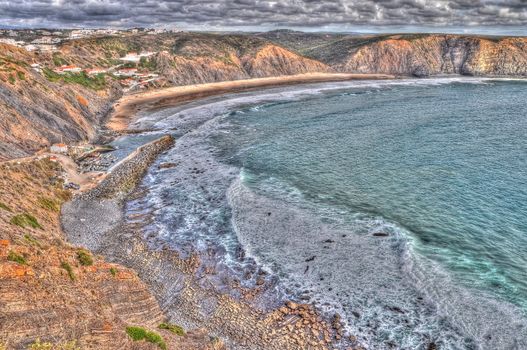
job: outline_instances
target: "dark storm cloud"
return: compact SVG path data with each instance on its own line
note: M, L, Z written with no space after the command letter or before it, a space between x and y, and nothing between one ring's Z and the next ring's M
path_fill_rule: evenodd
M282 26L293 27L313 27L345 25L350 26L368 25L373 26L407 25L420 26L476 25L515 26L527 25L527 0L316 0L178 0L129 0L125 1L107 0L18 0L0 0L0 24L11 26L45 26L68 27L75 26L115 26L119 27L148 26L206 27L215 28L244 26L253 28Z

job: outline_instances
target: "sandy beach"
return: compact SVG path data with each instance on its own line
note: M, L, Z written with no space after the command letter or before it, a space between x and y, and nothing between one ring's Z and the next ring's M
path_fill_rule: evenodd
M114 106L114 111L110 116L107 125L111 130L120 131L125 131L138 113L143 111L154 110L189 102L200 98L261 88L268 88L282 86L313 83L347 81L352 80L365 80L392 79L397 78L393 75L379 74L355 74L333 73L310 73L296 75L221 82L180 86L171 87L163 89L123 96Z

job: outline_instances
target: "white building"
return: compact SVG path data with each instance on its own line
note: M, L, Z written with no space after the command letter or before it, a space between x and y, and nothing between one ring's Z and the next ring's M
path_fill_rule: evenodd
M54 71L59 74L70 73L80 73L82 70L82 68L76 66L70 65L63 65L63 66L56 68Z
M32 41L31 43L34 44L53 44L60 43L62 39L58 38L54 38L49 36L43 36L45 37L38 38Z
M130 52L126 54L127 55L118 59L125 62L135 62L135 63L139 62L142 57L147 57L151 56L155 54L154 52L144 52L139 54L136 52Z
M39 63L33 63L32 65L31 63L31 68L35 71L39 73L43 72L42 71L41 67Z
M36 46L36 50L44 52L45 51L56 51L58 50L56 46L55 45L43 44L38 44L34 46Z
M66 144L60 143L58 144L53 144L50 148L50 150L52 153L67 154L68 150L68 146Z
M129 77L133 76L137 74L137 69L135 68L123 68L119 70L113 75L120 76L124 76Z
M89 75L95 75L105 73L107 72L107 70L102 68L94 68L92 69L86 69L85 72Z
M30 52L32 51L36 51L38 48L37 46L32 44L29 44L24 46L24 49Z

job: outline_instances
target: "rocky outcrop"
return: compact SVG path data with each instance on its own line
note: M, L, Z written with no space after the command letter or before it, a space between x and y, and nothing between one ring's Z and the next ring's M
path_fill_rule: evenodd
M268 45L258 50L254 55L242 57L243 66L250 77L264 77L273 76L290 75L314 72L330 72L334 70L320 62L310 59L305 58L285 49L275 45Z
M444 74L456 74L482 76L527 76L527 38L505 38L451 35L422 35L389 35L358 38L354 37L347 37L323 46L314 48L305 48L306 55L317 59L342 72L381 73L420 77Z

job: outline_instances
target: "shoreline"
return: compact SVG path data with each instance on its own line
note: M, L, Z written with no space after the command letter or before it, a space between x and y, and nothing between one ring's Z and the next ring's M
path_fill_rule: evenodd
M94 247L94 251L108 257L118 259L117 262L130 267L139 272L140 276L153 290L163 309L177 320L191 320L190 323L182 323L191 327L204 326L214 330L215 335L224 335L224 326L218 323L212 324L203 322L200 315L193 314L195 307L204 308L199 299L214 299L216 304L221 297L229 298L231 294L223 292L211 292L203 289L200 280L205 280L208 284L207 275L214 274L214 271L203 272L209 267L203 264L201 258L206 261L206 256L193 255L189 258L182 258L174 251L162 245L152 249L151 242L141 229L153 219L149 211L139 214L130 214L128 223L121 211L119 222L120 227L108 233L103 241L111 243L102 250ZM182 306L175 303L180 301L179 296L175 297L166 293L188 288L192 291L185 295L191 299L184 299L194 305L189 309L184 307L179 311L172 310ZM239 332L239 328L226 338L228 344L234 348L246 349L235 333ZM133 200L144 196L150 190L142 186L129 195L128 200ZM256 312L249 302L240 313L234 323L239 324L241 319L245 319L245 314ZM231 298L228 303L229 313L239 309L240 301ZM160 169L172 167L181 164L167 162L158 164ZM181 281L178 276L185 273L184 287L179 288L174 281ZM134 242L131 244L121 245L118 237L124 237ZM344 334L344 340L350 339L355 349L357 349L357 344L349 334ZM128 257L126 252L140 252L139 257ZM288 318L292 309L284 306L287 310L284 314ZM165 275L169 275L168 284L163 280ZM331 343L331 348L336 349L338 345ZM353 331L351 333L357 335L363 331ZM245 289L250 293L257 288ZM163 277L158 276L161 269ZM264 314L260 313L258 317L262 318ZM324 320L331 320L330 315ZM158 294L157 287L162 289ZM237 340L233 342L228 342L233 339ZM275 349L269 346L264 348ZM145 262L149 266L144 266ZM222 297L220 293L224 293Z
M145 194L149 189L137 184L141 181L146 170L154 165L159 155L174 146L172 137L164 136L139 148L115 169L95 188L78 196L63 206L61 221L66 236L71 243L88 249L112 262L118 263L134 270L156 298L161 308L169 319L188 328L204 328L227 343L231 349L317 349L321 350L338 349L363 349L358 345L355 337L345 332L337 313L332 320L324 319L312 305L286 301L275 308L265 311L254 306L251 301L273 286L264 284L254 288L244 288L232 277L229 281L229 288L237 293L237 298L228 292L218 290L213 281L219 273L204 262L208 257L194 253L185 258L179 256L177 252L167 248L152 249L141 228L151 220L151 214L145 214L128 221L124 203Z
M106 121L106 127L112 131L125 132L140 112L157 110L168 107L173 107L208 97L232 93L249 91L259 89L314 83L335 82L358 80L386 80L397 79L395 75L381 74L324 73L309 73L296 75L250 79L179 86L177 86L124 96L114 103L114 111Z

